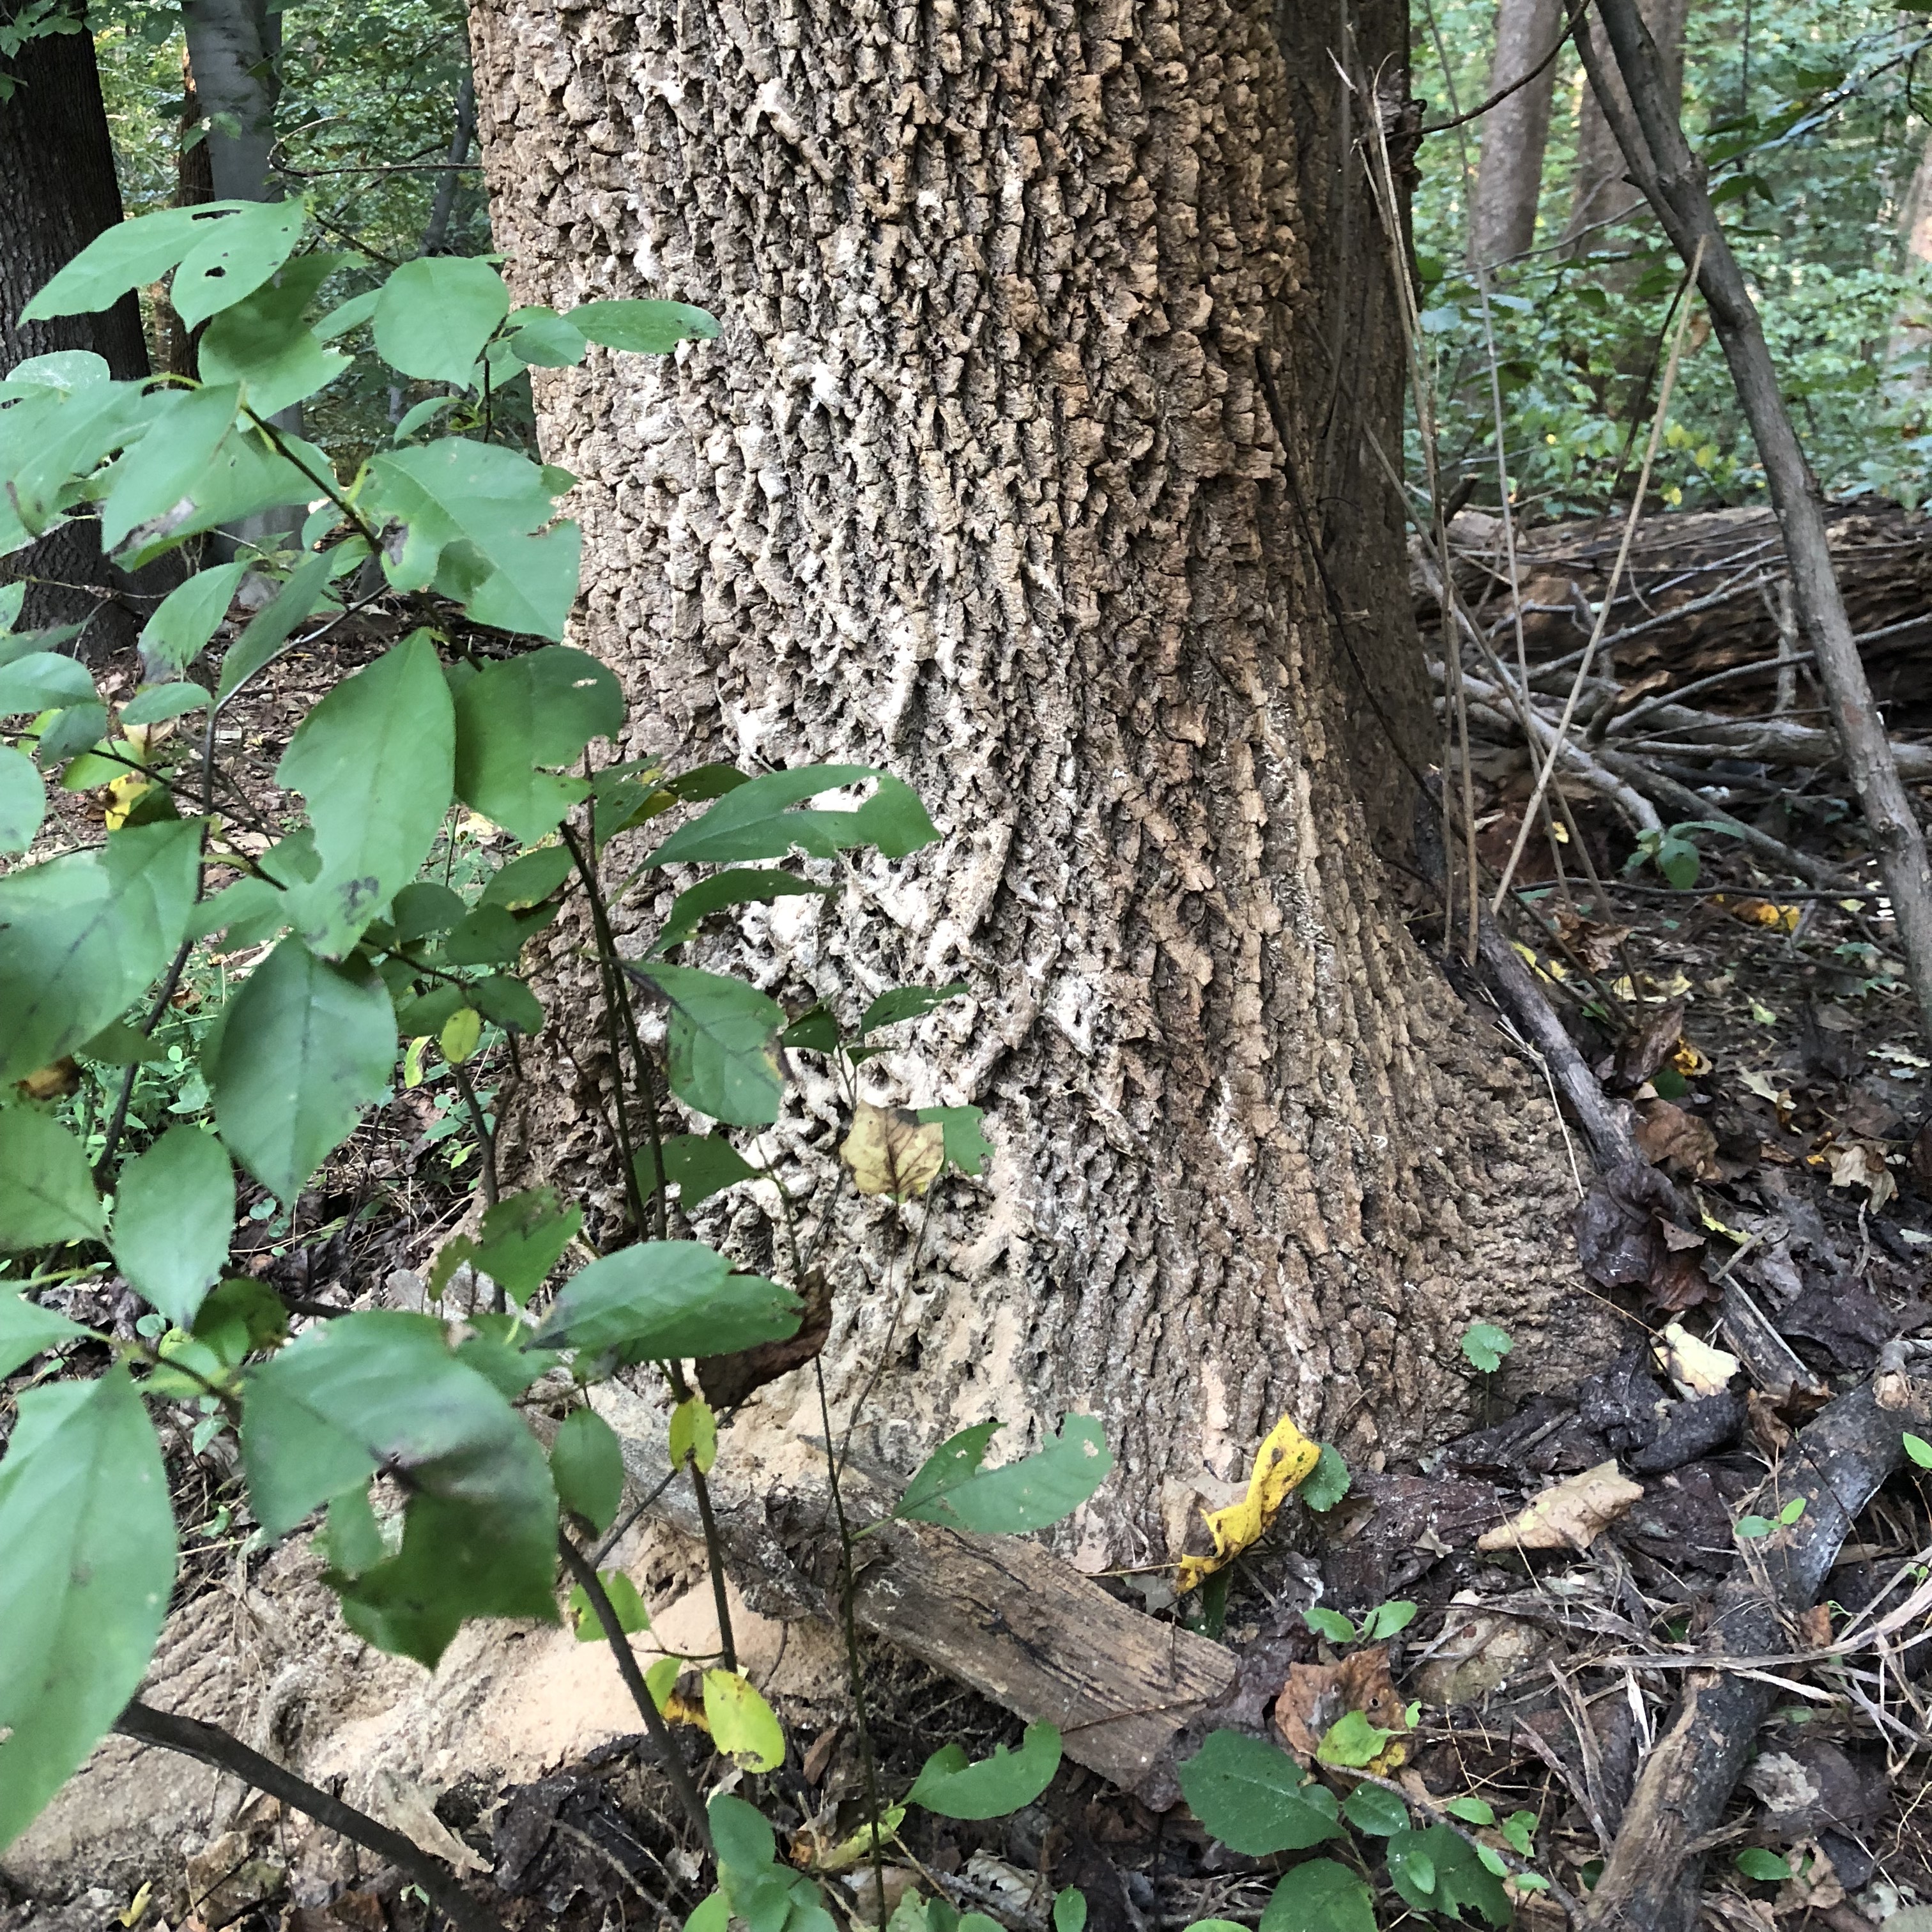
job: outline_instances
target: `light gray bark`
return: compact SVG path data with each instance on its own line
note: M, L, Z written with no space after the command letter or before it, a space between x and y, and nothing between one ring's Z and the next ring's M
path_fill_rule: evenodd
M838 1208L834 1329L823 1359L836 1410L884 1375L866 1414L875 1460L904 1467L947 1429L996 1414L1024 1434L1071 1410L1101 1417L1122 1466L1072 1538L1084 1563L1146 1561L1172 1548L1194 1478L1244 1477L1259 1436L1285 1412L1372 1465L1453 1424L1466 1400L1456 1339L1478 1311L1518 1332L1527 1358L1558 1327L1564 1370L1586 1342L1563 1225L1569 1178L1541 1081L1461 1007L1412 942L1370 844L1354 741L1420 698L1420 653L1386 616L1404 586L1399 520L1361 439L1396 435L1390 259L1336 113L1335 52L1360 76L1353 112L1402 112L1400 9L1351 10L1381 25L1359 47L1300 15L1286 60L1264 0L950 0L913 21L885 2L484 0L472 18L481 125L498 238L530 301L650 293L700 302L722 320L722 339L664 362L607 357L538 377L544 453L575 473L587 547L577 637L617 669L638 718L628 754L782 766L837 758L890 767L920 790L942 839L908 863L861 866L842 901L752 914L720 951L796 1010L822 992L845 1005L886 984L964 978L973 990L863 1072L868 1096L983 1106L998 1151L983 1185L951 1186L932 1205L916 1286L886 1210ZM506 1155L572 1181L593 1172L601 1132L594 970L562 932L550 944L552 1006L588 1077L506 1131ZM802 1115L766 1144L812 1216L832 1208L843 1103L830 1082L806 1082ZM727 1448L779 1468L819 1427L809 1373L760 1392ZM768 1252L773 1238L746 1209L729 1230L737 1252Z
M1586 84L1582 93L1570 212L1564 237L1591 246L1593 230L1624 218L1642 204L1643 195L1626 178L1628 169L1622 152L1594 90ZM1683 81L1684 44L1689 0L1640 0L1642 16L1660 54L1664 88L1670 110L1675 115L1681 103ZM1622 83L1612 69L1606 78L1619 107L1624 106Z
M1499 0L1496 48L1490 73L1488 94L1500 94L1543 62L1541 70L1492 108L1481 122L1480 160L1471 217L1471 254L1473 263L1486 268L1526 253L1533 246L1556 82L1556 62L1546 58L1558 40L1564 15L1564 0Z
M194 85L204 119L214 199L262 200L274 198L268 161L274 140L274 115L280 88L274 64L280 44L280 15L268 14L262 0L184 0L182 10Z

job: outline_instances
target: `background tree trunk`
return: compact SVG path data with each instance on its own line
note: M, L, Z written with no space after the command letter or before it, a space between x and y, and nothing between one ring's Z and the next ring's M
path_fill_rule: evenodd
M844 1210L826 1374L840 1405L887 1371L866 1414L878 1460L904 1467L946 1427L992 1413L1026 1428L1077 1408L1103 1418L1123 1467L1082 1521L1082 1561L1159 1557L1193 1478L1242 1475L1260 1434L1284 1412L1372 1462L1451 1426L1466 1407L1456 1338L1477 1314L1520 1334L1528 1357L1567 1286L1568 1172L1540 1082L1463 1009L1410 940L1370 841L1354 745L1419 716L1420 658L1399 618L1400 512L1363 440L1399 446L1390 259L1360 171L1364 113L1387 116L1400 166L1406 88L1400 6L1283 10L1281 38L1266 0L982 0L907 19L878 0L741 10L734 0L648 0L622 10L484 0L472 20L479 110L499 240L532 300L656 293L703 302L724 325L716 346L540 376L544 453L576 472L588 544L579 634L624 677L637 711L631 753L773 765L854 758L892 768L919 788L943 841L906 866L869 866L830 910L754 914L722 946L789 1004L958 976L974 989L865 1071L871 1096L985 1106L998 1152L982 1187L951 1184L933 1205L913 1292L889 1209ZM596 1062L506 1134L508 1150L568 1178L602 1131ZM802 1123L767 1142L814 1211L830 1202L842 1106L829 1082L806 1080ZM808 1375L765 1389L739 1426L776 1468L820 1426ZM555 1010L580 1058L596 990L573 935L551 948ZM734 1248L761 1256L770 1230L738 1210ZM1385 819L1413 810L1413 779L1382 784ZM1560 1341L1564 1375L1585 1342L1573 1311Z
M1586 82L1581 89L1581 106L1570 213L1564 236L1587 248L1592 241L1585 232L1622 219L1643 205L1642 194L1624 179L1626 166L1601 106ZM1640 11L1663 58L1672 112L1681 104L1688 0L1641 0ZM1610 83L1621 97L1622 83L1612 75Z
M1894 382L1908 392L1923 392L1932 379L1926 365L1932 332L1928 326L1928 296L1923 287L1906 296L1894 320L1886 356ZM1899 231L1904 270L1922 273L1932 261L1932 132L1929 132L1900 214Z
M149 373L147 349L137 298L130 292L106 311L23 325L19 316L32 295L92 239L122 220L123 213L92 35L84 31L39 36L27 42L10 67L14 90L0 106L0 368L55 350L83 349L103 356L116 379L134 380ZM21 621L26 628L67 624L88 620L131 638L125 614L102 601L116 586L116 575L100 554L96 524L85 521L64 525L4 565L4 577L31 580ZM18 12L20 0L0 0L0 19Z
M1482 119L1478 172L1471 214L1472 263L1488 268L1526 253L1534 244L1544 165L1556 84L1557 62L1549 60L1539 73L1494 108ZM1563 24L1564 0L1501 0L1487 94L1492 95L1514 83L1549 56Z
M278 197L271 187L268 161L275 138L274 117L280 88L275 64L280 49L280 15L268 12L264 0L184 0L182 9L191 83L204 124L213 200L263 200Z

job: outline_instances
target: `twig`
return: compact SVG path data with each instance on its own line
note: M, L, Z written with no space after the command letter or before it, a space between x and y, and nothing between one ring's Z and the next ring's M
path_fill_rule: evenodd
M113 1725L115 1732L145 1744L174 1750L233 1775L369 1850L403 1871L462 1932L502 1932L498 1918L467 1892L443 1863L406 1837L310 1783L216 1726L192 1718L154 1709L136 1699L127 1706Z

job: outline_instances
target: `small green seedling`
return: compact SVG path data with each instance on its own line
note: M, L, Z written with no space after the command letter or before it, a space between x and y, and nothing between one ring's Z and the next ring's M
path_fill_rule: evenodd
M1514 1347L1513 1338L1500 1328L1486 1322L1472 1323L1461 1340L1461 1351L1472 1365L1484 1375L1493 1374L1500 1368L1502 1359Z

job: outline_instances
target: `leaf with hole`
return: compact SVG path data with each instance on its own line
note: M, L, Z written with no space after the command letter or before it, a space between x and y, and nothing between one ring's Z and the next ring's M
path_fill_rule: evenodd
M228 1156L217 1138L190 1124L170 1126L150 1148L125 1164L118 1175L111 1245L116 1264L136 1290L178 1328L191 1328L203 1299L218 1280L229 1251L236 1211L235 1181Z
M967 1821L1004 1816L1036 1800L1045 1791L1058 1770L1061 1758L1061 1732L1049 1723L1028 1725L1017 1752L1000 1747L988 1758L970 1763L964 1748L956 1742L946 1744L927 1760L904 1802L945 1816Z
M338 254L319 252L295 257L247 298L217 315L204 333L197 348L199 374L204 382L240 385L247 404L256 416L267 418L309 398L350 365L350 357L328 348L302 320L303 312L328 274L352 258Z
M233 384L209 384L195 389L167 393L148 433L116 462L109 473L110 485L101 508L100 541L104 549L116 550L136 529L168 512L194 490L236 428L240 393Z
M192 330L206 319L232 307L262 286L290 256L306 224L306 208L300 201L243 202L232 215L200 230L176 268L169 298L184 328Z
M21 312L22 322L40 321L68 315L96 312L110 308L122 296L158 280L210 232L253 204L233 200L162 210L112 225L97 236L44 286Z
M1048 1438L1038 1451L992 1471L980 1467L998 1422L982 1423L956 1435L937 1450L913 1478L892 1514L898 1519L929 1522L984 1534L1019 1534L1048 1526L1070 1515L1094 1495L1114 1466L1100 1424L1090 1418L1075 1414L1065 1417L1059 1435Z
M12 1843L80 1765L142 1684L163 1624L174 1579L177 1549L165 1470L155 1433L124 1368L116 1366L100 1378L22 1390L0 1473L0 1628L6 1631L7 1669L0 1673L0 1851Z
M1190 1807L1204 1827L1232 1850L1257 1858L1280 1851L1303 1850L1340 1834L1336 1797L1326 1787L1312 1781L1284 1751L1260 1739L1226 1730L1210 1733L1200 1750L1178 1768L1179 1782Z
M1388 1841L1387 1860L1390 1882L1404 1903L1414 1910L1437 1912L1460 1921L1465 1907L1472 1907L1492 1926L1508 1926L1513 1916L1510 1899L1498 1876L1481 1861L1475 1849L1449 1827L1436 1824L1424 1830L1398 1832Z

